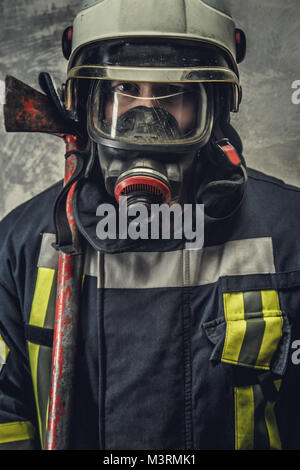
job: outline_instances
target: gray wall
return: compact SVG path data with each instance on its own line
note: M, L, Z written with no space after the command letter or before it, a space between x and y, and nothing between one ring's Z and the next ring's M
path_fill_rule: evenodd
M296 80L300 80L300 56L299 52L300 26L300 4L299 0L229 0L238 27L243 28L247 34L248 42L248 50L246 60L240 67L243 87L243 100L239 114L232 117L232 121L242 137L244 144L244 154L248 165L281 178L289 183L300 186L300 105L292 104L291 97L293 91L291 85ZM58 84L65 80L66 63L61 53L61 33L71 22L82 0L32 0L28 2L21 0L0 0L1 11L0 24L0 80L4 80L6 74L13 75L33 87L38 87L38 75L40 71L47 71L53 74ZM5 133L3 122L3 113L1 107L0 114L1 163L0 184L0 219L12 209L63 177L64 144L56 137L42 134L11 134Z

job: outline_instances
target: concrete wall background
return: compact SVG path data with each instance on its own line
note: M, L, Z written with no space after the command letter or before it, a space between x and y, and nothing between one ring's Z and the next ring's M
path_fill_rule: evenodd
M291 97L293 92L291 85L296 80L300 80L300 56L299 52L300 32L300 0L251 0L247 2L239 0L229 0L237 26L245 30L248 41L248 48L246 60L240 67L244 96L239 115L232 116L232 122L239 132L244 142L244 154L248 165L283 179L288 183L300 186L300 105L292 104ZM67 64L61 53L61 35L66 26L71 24L82 0L32 0L28 2L21 0L0 0L1 13L0 22L0 80L4 80L7 73L38 89L38 75L40 71L49 71L59 85L64 81ZM63 177L64 144L57 137L40 134L9 134L5 132L3 121L3 112L1 106L0 113L1 168L0 177L0 219L12 209Z

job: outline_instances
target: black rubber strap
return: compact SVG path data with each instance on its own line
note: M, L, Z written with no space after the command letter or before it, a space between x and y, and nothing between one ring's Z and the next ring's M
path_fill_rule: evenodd
M82 152L74 150L66 153L66 159L71 155L76 155L77 159L76 169L67 184L61 190L56 199L54 206L54 224L56 235L56 242L51 245L58 251L61 251L69 255L75 255L79 254L73 244L73 239L66 212L66 204L68 193L73 184L79 180L85 174L85 159L86 155Z
M267 400L271 402L276 402L276 401L278 397L279 393L274 383L275 377L270 370L259 374L258 375L258 380L262 388L263 393L266 399Z
M26 340L27 340L35 344L36 344L44 346L51 347L53 346L53 333L54 333L53 329L38 327L33 325L27 324L24 325L25 336Z

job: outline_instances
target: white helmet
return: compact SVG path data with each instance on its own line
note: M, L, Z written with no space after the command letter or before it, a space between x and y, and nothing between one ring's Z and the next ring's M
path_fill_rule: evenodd
M70 27L64 34L64 54L69 58L67 84L67 106L70 110L74 104L74 79L84 78L88 79L125 80L164 82L174 82L229 83L232 89L230 107L230 111L238 111L241 95L241 90L237 65L245 56L245 36L241 30L237 30L225 1L219 0L85 0L74 21L72 35ZM138 45L143 40L143 45L150 44L149 53ZM168 45L170 49L163 54L163 45ZM155 53L154 44L157 46L157 57Z
M209 161L218 157L214 144L228 137L230 111L238 112L241 96L241 89L237 64L244 59L246 44L245 34L236 28L225 0L85 0L71 27L66 30L63 36L63 48L65 57L69 59L65 98L66 109L76 112L79 120L87 118L87 129L92 145L97 144L100 165L108 193L116 196L120 184L125 184L121 191L131 191L132 198L136 196L137 177L152 179L151 188L154 192L166 182L171 200L178 198L189 169L193 167L197 155L204 149ZM224 158L217 168L230 162L230 172L239 175L238 182L233 180L234 196L240 192L235 190L244 176L238 164ZM224 183L224 173L220 182ZM133 177L135 184L130 184Z

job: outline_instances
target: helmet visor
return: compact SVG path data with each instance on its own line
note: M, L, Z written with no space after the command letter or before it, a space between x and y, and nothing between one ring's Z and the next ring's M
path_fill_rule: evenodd
M99 143L103 138L116 140L130 144L153 145L166 145L199 142L207 132L210 125L210 111L208 107L208 98L205 86L200 83L159 83L110 80L95 80L89 102L88 115L88 128L91 138Z

